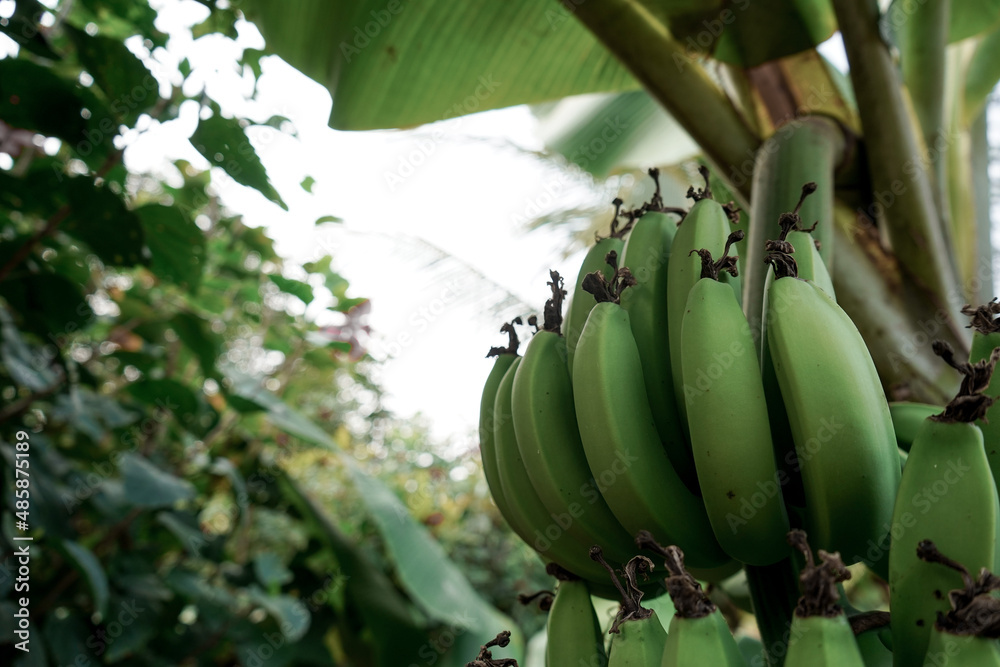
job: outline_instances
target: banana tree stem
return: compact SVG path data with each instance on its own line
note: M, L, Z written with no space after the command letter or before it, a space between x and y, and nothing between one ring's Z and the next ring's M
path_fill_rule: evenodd
M844 41L864 135L872 181L872 201L866 212L873 218L884 218L890 242L908 280L904 288L910 292L914 300L929 300L947 319L947 329L957 343L968 348L968 333L957 323L962 296L955 267L948 253L945 233L934 203L926 158L919 147L894 64L879 31L879 12L876 0L833 0L833 5Z
M671 36L664 25L638 3L627 0L561 0L562 4L580 20L668 111L692 137L725 179L748 201L755 154L760 140L734 106L691 54Z

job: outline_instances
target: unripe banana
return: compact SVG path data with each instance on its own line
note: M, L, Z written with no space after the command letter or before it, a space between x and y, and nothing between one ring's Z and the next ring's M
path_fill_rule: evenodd
M951 558L976 572L981 568L995 569L997 564L997 544L1000 503L984 450L982 432L972 421L980 417L993 400L979 393L988 383L997 358L976 364L958 363L947 345L935 342L935 351L966 377L960 395L939 415L927 418L912 444L902 478L892 517L893 538L889 556L889 580L892 616L892 636L896 666L922 665L936 613L948 611L947 592L962 585L962 578L953 571L918 559L917 547L923 540L931 540Z
M619 228L619 216L622 200L614 199L616 209L609 236L598 239L586 254L574 284L567 308L563 330L566 339L567 357L567 366L571 374L578 341L590 311L595 303L591 295L583 289L582 282L585 276L595 271L599 271L604 274L606 279L611 279L613 271L606 262L606 256L612 251L621 256L624 246L624 234L629 230L629 225Z
M591 595L587 583L582 580L562 578L559 584L547 618L546 667L558 667L562 665L573 667L604 667L607 663L607 655L604 648L603 634L591 599Z
M764 283L763 303L761 313L759 346L761 370L775 452L783 483L783 490L786 500L793 506L804 507L805 497L791 430L767 341L768 292L775 276L774 267L768 266ZM765 248L770 248L772 244L784 244L780 248L793 252L798 277L815 283L836 301L832 281L810 231L816 226L815 224L806 232L799 212L806 203L808 197L815 192L816 183L806 183L802 188L799 201L791 212L782 214L779 218L780 235L777 241L769 241Z
M993 350L1000 347L1000 321L996 317L1000 312L1000 303L994 300L978 308L964 308L963 312L972 316L973 338L970 353L970 362L975 363L989 358ZM979 425L982 431L987 458L995 481L1000 479L1000 408L993 407L987 411L988 422L983 422ZM993 380L984 393L992 397L1000 397L1000 380Z
M608 572L614 585L620 592L622 605L611 628L612 639L608 655L607 667L658 667L663 653L667 634L654 611L641 607L642 594L639 583L640 578L646 579L653 568L652 561L643 556L636 556L628 562L622 572L626 581L623 586L614 570L604 561L599 546L591 550L591 557L602 564Z
M722 614L690 573L685 569L683 551L675 546L661 547L649 533L644 531L637 536L636 543L640 548L652 550L664 558L664 564L668 574L665 585L674 605L675 613L670 622L661 661L657 664L661 667L699 667L703 665L711 665L717 667L743 667L745 663L741 652Z
M689 253L703 248L715 256L720 256L725 246L732 220L726 208L711 198L711 192L708 183L708 171L703 169L702 174L706 181L706 187L699 192L689 190L688 196L697 200L677 230L673 241L671 259L668 264L667 293L667 337L670 342L670 366L673 379L675 400L685 433L687 433L687 419L683 387L684 383L682 365L685 355L680 344L682 322L689 292L702 276L700 258Z
M635 553L631 534L621 526L602 496L589 468L577 424L572 383L566 363L567 342L560 332L559 304L564 293L558 272L552 272L549 285L553 293L546 306L546 316L542 329L531 338L515 374L511 400L514 430L519 450L529 479L536 492L561 529L578 536L579 540L588 545L600 544L613 561L624 563Z
M923 663L923 667L996 667L1000 667L1000 647L995 639L974 636L949 634L936 628L931 632L926 656Z
M788 548L783 539L790 526L782 495L781 479L776 468L761 374L749 325L730 288L716 280L729 247L727 242L726 250L716 263L706 251L702 256L704 263L703 276L690 291L683 320L681 342L684 352L683 376L690 436L701 493L713 531L720 545L731 557L748 564L761 566L775 563L788 555ZM729 242L742 238L742 232L735 232Z
M660 439L674 468L693 491L697 489L696 476L691 449L686 440L675 397L670 357L670 342L668 334L668 267L677 225L667 214L651 210L635 221L624 247L621 265L628 268L637 282L621 294L621 307L629 313L631 327L643 367L643 378L649 403Z
M575 362L573 384L577 421L590 469L611 509L622 525L632 534L648 529L665 541L679 545L688 555L689 561L697 567L717 567L730 560L715 540L702 500L688 490L673 468L660 441L651 415L642 377L642 363L632 334L628 313L613 301L604 301L594 306L581 337ZM622 287L620 283L610 289L605 286L605 298L616 299ZM623 281L628 272L624 270L619 274Z
M518 448L513 426L511 400L514 377L522 358L516 358L502 379L497 391L494 413L494 437L497 459L497 470L503 496L511 513L508 521L519 536L546 560L554 562L576 575L598 583L606 580L604 573L588 556L589 544L568 531L562 529L550 513L531 484Z
M939 613L931 631L926 654L922 664L927 667L1000 667L1000 649L996 641L1000 620L1000 607L993 593L1000 588L1000 579L984 568L975 578L963 564L942 553L932 541L923 541L918 547L918 558L926 564L941 568L945 566L958 575L963 583L958 589L948 591L950 607L947 613Z
M890 402L889 407L898 447L905 452L909 451L916 436L926 419L932 415L942 413L943 407L923 403L905 402Z
M510 342L507 348L494 347L486 357L494 356L496 359L484 386L480 407L479 431L481 456L484 474L492 497L502 516L509 524L513 515L505 498L498 473L494 433L496 396L503 376L518 357L517 353L518 341L513 325L521 322L519 317L514 322L508 323L501 328L501 332L509 334Z
M838 554L819 550L820 565L816 565L804 531L794 530L788 534L789 543L798 548L805 556L805 565L800 576L803 587L803 595L796 607L789 634L788 648L784 663L784 667L865 667L854 633L845 613L837 602L839 594L837 584L852 577Z
M804 488L804 524L816 548L841 551L851 563L864 560L886 571L882 554L868 555L873 545L884 544L889 533L892 507L900 477L899 456L887 403L871 357L855 325L833 299L813 283L794 278L794 263L785 265L768 290L767 339L785 409L788 417ZM777 262L784 262L788 255L773 258Z

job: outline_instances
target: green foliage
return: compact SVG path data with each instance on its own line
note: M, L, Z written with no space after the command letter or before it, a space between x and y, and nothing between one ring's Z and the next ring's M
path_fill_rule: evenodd
M4 484L0 569L0 613L9 618L17 609L15 535L32 535L30 654L13 651L16 636L2 627L0 648L15 666L83 664L160 665L405 665L433 656L437 665L464 665L484 640L514 623L487 601L544 584L540 563L507 538L474 474L452 488L447 467L472 467L476 453L428 467L417 453L428 446L425 427L404 424L380 407L380 389L369 377L371 362L351 332L363 331L367 300L354 296L326 257L290 277L264 230L248 228L211 195L209 174L179 162L180 186L126 171L113 139L145 114L165 123L175 118L184 94L177 88L161 99L157 81L122 42L135 34L154 45L166 43L147 4L113 0L82 0L52 11L56 25L42 29L38 22L49 11L31 0L18 0L12 18L0 27L22 46L18 56L0 60L0 117L13 138L2 146L15 165L0 172L0 466ZM190 141L214 166L283 207L239 118L227 118L210 100L212 115L201 120ZM30 447L30 510L19 509L14 492L25 434ZM234 11L215 10L198 31L233 33ZM328 302L327 328L304 318L296 300ZM437 583L420 572L458 582L449 597L432 592ZM61 140L55 151L38 149L44 136ZM462 546L451 561L438 543ZM433 489L433 503L409 488ZM539 618L512 610L537 629ZM493 550L470 551L467 543L486 544ZM503 575L516 557L519 575Z

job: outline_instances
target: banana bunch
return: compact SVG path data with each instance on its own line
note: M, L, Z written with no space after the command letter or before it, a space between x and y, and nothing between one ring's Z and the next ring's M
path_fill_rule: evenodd
M502 328L509 345L489 351L495 360L481 396L480 433L484 473L497 507L512 529L562 576L548 623L550 664L603 664L604 641L597 635L590 595L623 600L606 659L610 665L744 664L738 647L725 622L697 585L698 580L717 583L744 568L754 606L767 615L784 606L782 622L803 637L790 643L785 665L863 665L921 666L932 642L960 641L933 628L936 615L949 611L944 592L960 585L954 570L933 566L917 558L917 544L930 539L968 567L1000 569L1000 507L994 473L1000 470L1000 408L991 426L976 427L1000 392L990 375L1000 353L1000 302L967 309L976 330L970 363L959 362L942 346L941 355L964 375L962 394L946 407L888 401L865 341L840 305L813 231L799 215L808 197L832 196L808 182L764 246L765 265L746 267L759 290L755 305L742 293L738 259L730 254L745 237L732 229L739 212L714 200L705 169L705 187L687 193L695 202L689 211L665 207L655 169L656 191L650 201L630 211L617 200L609 234L595 242L568 291L558 273L550 270L549 293L540 317L525 320L534 331L522 357L518 355L517 319ZM892 622L855 634L840 606L844 565L863 563L889 583ZM678 612L666 630L638 600L670 592ZM635 558L637 534L640 547L655 549L667 562L666 586L645 579L653 563ZM802 557L807 558L802 580L809 602L792 614ZM817 566L803 538L796 530L804 529L823 562ZM758 603L768 593L786 602Z

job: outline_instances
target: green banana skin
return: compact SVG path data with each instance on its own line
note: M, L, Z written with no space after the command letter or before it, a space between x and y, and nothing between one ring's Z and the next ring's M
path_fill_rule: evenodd
M1000 647L994 639L983 638L974 636L954 635L935 628L931 633L926 657L923 663L923 667L942 667L946 665L950 667L1000 667Z
M620 265L630 269L637 284L625 290L621 295L621 307L629 313L632 331L643 365L643 377L650 406L659 436L675 469L691 490L697 492L697 480L691 448L685 437L675 398L670 356L670 345L668 331L668 266L677 225L669 215L659 212L648 212L635 222L624 247Z
M682 363L684 355L681 345L677 344L681 339L681 327L689 293L701 276L701 260L699 256L689 254L692 250L707 249L713 257L721 256L729 234L730 221L722 205L708 197L695 203L678 228L672 244L672 253L667 269L667 339L675 342L670 345L670 366L673 379L675 401L684 432L688 433L687 417L683 389Z
M599 544L612 561L626 562L635 552L634 539L620 524L602 496L588 466L576 419L572 383L566 364L567 342L560 334L549 331L539 331L530 340L514 376L511 400L514 430L517 443L529 480L551 515L561 518L561 526L587 545Z
M690 619L675 615L670 621L666 642L660 663L660 667L700 667L710 665L714 667L745 667L746 662L722 614L717 608L712 614L696 619Z
M776 467L762 379L749 324L728 286L710 278L702 278L690 291L682 326L681 344L684 350L683 376L690 435L702 497L716 538L723 549L733 558L752 565L769 565L786 557L789 550L784 538L789 529L789 521L783 500L781 478Z
M784 663L784 667L866 667L846 615L840 614L834 617L814 616L807 617L795 616L791 624L788 649Z
M982 422L980 425L983 435L987 458L994 480L1000 480L1000 409L994 404L987 412L988 423ZM970 362L975 363L989 357L995 347L1000 347L1000 333L983 334L975 330L973 337L970 353ZM1000 396L1000 379L993 377L984 394L990 396Z
M608 660L604 647L603 634L590 595L588 585L582 580L560 581L547 620L546 666L553 667L564 665L575 667L604 667Z
M911 402L890 402L889 407L898 446L903 452L909 452L915 438L927 417L944 412L944 407L927 404Z
M893 661L893 652L886 648L876 631L865 631L855 637L855 638L864 663L865 667L892 667Z
M496 396L503 376L518 357L512 354L500 354L496 358L492 369L486 380L481 400L479 426L480 448L484 474L494 502L503 517L509 522L512 515L502 489L497 464L494 433Z
M545 559L555 562L573 574L598 583L607 582L606 572L588 557L589 543L581 542L567 531L562 530L551 516L531 484L526 472L517 444L513 426L511 401L514 378L522 358L519 357L511 364L498 387L494 412L494 438L496 450L498 475L502 490L502 496L506 499L511 516L507 517L512 528L522 539Z
M768 302L768 291L774 279L774 268L768 266L765 281L761 325L761 339L759 343L761 355L761 369L773 442L781 474L785 482L783 490L787 501L796 507L805 507L805 495L795 455L794 441L789 424L766 338ZM786 239L796 251L793 256L798 268L798 276L803 279L810 280L836 300L832 280L810 233L802 231L792 231L787 234Z
M886 542L889 531L893 505L900 478L900 463L887 402L869 352L854 323L824 291L811 282L789 277L775 279L768 290L767 340L795 444L805 495L805 527L815 548L840 552L848 563L863 560L884 571L884 559L867 555L872 546Z
M662 657L667 639L667 634L654 611L650 616L642 619L625 621L619 626L618 633L613 635L608 657L607 667L657 667Z
M613 271L606 261L606 255L613 250L621 257L625 243L621 238L607 237L597 241L587 252L573 286L563 325L563 333L566 339L568 369L571 374L578 341L591 309L596 303L592 295L582 288L582 281L586 275L599 270L607 280L611 279Z
M983 566L994 572L997 564L997 523L1000 518L1000 503L987 462L980 429L974 424L940 422L927 419L913 442L899 489L892 520L894 534L889 556L889 580L892 615L892 639L896 666L922 665L937 612L949 611L948 591L963 587L962 577L952 570L920 561L917 556L917 544L922 540L932 540L944 554L977 573Z
M602 488L602 493L620 523L633 535L644 529L651 531L661 542L679 545L693 567L712 568L726 564L730 559L717 543L701 499L689 491L672 467L656 431L642 380L642 364L631 331L629 314L616 303L598 303L591 312L578 346L573 381L577 420L590 470Z

